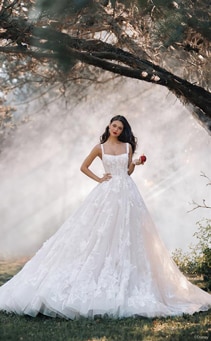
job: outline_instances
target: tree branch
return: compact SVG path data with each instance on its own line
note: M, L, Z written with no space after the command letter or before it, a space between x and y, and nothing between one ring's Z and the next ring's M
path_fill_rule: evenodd
M201 172L201 176L205 178L209 181L206 185L207 186L211 185L211 179L203 172Z
M171 91L184 102L191 103L194 107L199 108L202 112L201 117L198 116L201 121L205 121L208 128L211 132L211 94L203 88L193 84L177 76L155 64L145 59L141 59L136 55L99 40L90 40L80 39L47 27L36 27L24 21L17 27L17 21L11 20L7 32L10 38L17 43L17 28L19 33L18 40L19 47L15 48L7 47L1 47L0 51L4 53L9 53L29 55L37 59L56 59L61 61L65 58L65 62L71 64L74 59L82 62L123 76L142 80L167 87ZM32 51L29 47L36 47L40 51ZM22 42L28 45L27 49L23 48Z
M211 209L211 206L208 206L206 203L205 199L203 199L203 204L199 204L194 201L193 200L191 204L196 206L192 209L188 211L188 213L193 211L199 208L206 208Z

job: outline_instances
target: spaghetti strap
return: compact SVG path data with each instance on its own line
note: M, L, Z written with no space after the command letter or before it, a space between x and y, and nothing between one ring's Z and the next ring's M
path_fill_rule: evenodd
M104 148L102 142L101 145L102 155L104 155Z
M126 151L128 155L129 152L129 143L126 143Z

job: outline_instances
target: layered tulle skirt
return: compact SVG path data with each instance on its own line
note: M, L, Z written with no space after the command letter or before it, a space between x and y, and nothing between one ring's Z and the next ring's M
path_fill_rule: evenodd
M40 313L50 316L58 316L72 319L80 316L89 317L96 315L106 315L116 318L138 315L147 317L180 315L184 313L192 314L197 311L210 309L211 305L211 296L207 293L190 283L173 262L166 247L162 243L148 211L136 186L129 175L123 176L113 176L111 180L97 185L82 204L64 223L59 229L26 264L20 272L0 288L0 310L35 316Z

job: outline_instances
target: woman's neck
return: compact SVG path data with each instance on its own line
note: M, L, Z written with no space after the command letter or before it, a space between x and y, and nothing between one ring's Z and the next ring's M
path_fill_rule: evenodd
M122 142L120 141L119 141L117 137L109 136L107 140L107 142L111 143L112 144L119 144Z

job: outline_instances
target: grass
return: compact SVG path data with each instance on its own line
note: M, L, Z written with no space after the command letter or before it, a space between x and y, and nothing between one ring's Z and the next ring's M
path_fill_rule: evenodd
M211 335L210 316L210 311L197 313L193 315L184 315L179 317L159 318L127 318L116 320L109 318L95 318L94 320L82 318L75 320L68 320L57 318L50 318L39 314L35 319L28 316L21 316L0 312L0 340L9 341L102 341L160 341L166 340L173 341L183 341L208 340ZM22 260L17 262L0 262L0 284L2 284L10 278L19 270L26 260Z

